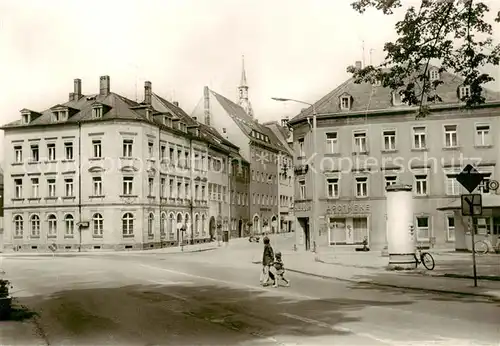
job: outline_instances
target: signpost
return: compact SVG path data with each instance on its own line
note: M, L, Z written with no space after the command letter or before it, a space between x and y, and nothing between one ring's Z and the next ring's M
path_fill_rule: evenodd
M482 194L472 194L472 193L481 183L486 184L485 188L488 189L490 185L494 185L494 187L498 188L498 182L487 180L484 178L490 175L488 174L482 174L475 168L469 164L456 176L456 180L471 194L466 194L461 195L461 210L463 216L470 216L471 220L469 230L471 233L472 251L473 265L474 287L477 287L477 270L475 252L475 228L473 220L474 216L482 215ZM492 183L496 183L496 185Z

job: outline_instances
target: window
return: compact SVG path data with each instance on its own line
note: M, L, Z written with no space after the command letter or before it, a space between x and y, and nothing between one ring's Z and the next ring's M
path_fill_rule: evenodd
M368 195L368 177L358 177L354 180L356 180L356 197L367 197Z
M102 178L100 177L94 177L92 178L93 188L93 196L101 196L103 195L102 184Z
M455 125L445 125L444 129L445 141L445 147L450 148L457 147L458 145L458 141L457 126Z
M99 213L95 213L92 218L93 230L93 236L97 236L99 237L103 235L103 218L101 214Z
M201 194L202 200L206 200L205 190L206 188L203 184L201 190L202 191Z
M22 195L22 179L14 179L15 187L15 198L23 198Z
M388 186L395 185L397 182L397 176L386 176L384 177L385 181L385 186L384 191Z
M67 214L64 218L65 228L65 236L73 236L74 234L74 219L72 215L71 214Z
M390 151L391 150L395 150L396 148L396 131L394 130L384 130L383 132L384 146L384 150Z
M305 199L306 197L306 184L305 180L300 180L299 183L299 193L300 199ZM257 197L257 203L260 204L259 199L259 197Z
M97 107L93 107L92 112L92 117L96 119L98 118L102 118L103 114L103 108L100 106L95 106Z
M449 172L445 177L445 181L446 195L455 196L460 194L460 185L456 178L453 174L457 174L460 172L452 173L454 172Z
M153 158L154 156L154 143L152 142L148 142L148 154L150 158Z
M300 138L299 140L298 138L298 145L299 153L299 157L303 157L305 156L304 147L304 138Z
M490 125L476 125L475 140L476 146L487 146L491 145L491 142Z
M414 140L413 144L413 148L416 149L425 149L426 147L426 128L424 127L414 127L413 130L413 140Z
M38 215L33 215L31 218L31 236L34 237L39 237L40 235L40 219Z
M189 199L190 197L190 187L189 183L185 183L185 193L184 195L186 199Z
M68 197L73 197L74 195L74 185L73 180L72 178L68 178L66 179L65 180L65 196Z
M186 168L190 168L189 152L187 150L185 153L185 166Z
M402 104L402 98L401 94L397 91L393 91L395 92L392 92L392 105L394 106L398 106Z
M53 214L52 214L48 216L48 234L49 236L53 236L57 235L57 219L55 215Z
M123 195L132 195L133 185L133 177L123 177Z
M163 213L161 214L160 223L160 235L163 236L165 235L165 231L167 228L167 217L165 213Z
M23 225L24 225L22 216L20 215L16 215L14 218L14 232L15 230L14 236L17 237L21 237L23 234Z
M169 156L170 164L173 164L174 162L174 148L170 147L169 150Z
M366 153L367 151L367 137L365 132L356 132L358 133L354 133L354 152L359 153Z
M174 194L174 181L175 180L171 179L169 181L169 196L170 198L174 198L175 197Z
M429 235L430 237L429 230L429 218L425 216L421 216L423 217L417 217L417 241L425 241L429 240Z
M154 194L154 178L148 178L148 196L153 196Z
M129 236L133 235L133 225L134 227L133 221L134 223L133 215L130 213L125 213L122 218L122 234L125 236Z
M447 216L447 241L451 241L449 242L455 241L455 221L454 216Z
M427 187L427 175L416 175L415 178L415 189L416 195L426 195L428 194Z
M162 198L166 196L166 178L161 178L160 181L160 197L162 197Z
M459 89L459 97L462 101L462 99L470 97L470 86L460 86Z
M206 233L206 216L204 213L202 216L201 228L202 227L201 231L204 236Z
M133 140L123 140L123 157L132 157L132 154Z
M351 98L348 96L342 96L340 101L340 108L343 110L349 110L350 108Z
M48 156L48 160L51 161L55 161L56 159L56 147L54 143L49 143L51 144L47 144Z
M148 219L148 236L152 237L154 234L154 214L152 213L150 213Z
M336 178L328 178L327 181L327 196L330 198L338 198L339 196L339 186L338 179Z
M327 133L326 136L327 152L330 153L339 153L337 132L332 132L334 133Z
M439 74L438 70L434 69L432 70L431 70L429 74L430 76L430 81L434 81L439 79Z
M22 150L22 146L15 146L14 148L15 158L15 162L18 163L22 163L23 159Z
M176 193L178 194L176 196L179 200L182 196L182 184L181 182L177 182L177 189Z
M51 197L55 197L56 195L56 180L54 179L49 179L47 180L48 186L48 196Z
M162 160L166 159L166 147L165 145L161 145L160 150L160 155Z
M65 144L64 142L65 150L65 159L68 160L73 160L74 156L73 153L73 143L71 142L66 142Z
M94 140L92 141L93 151L93 157L96 158L101 158L102 156L102 151L101 140Z
M34 162L38 162L39 160L39 149L38 145L31 145L31 160Z

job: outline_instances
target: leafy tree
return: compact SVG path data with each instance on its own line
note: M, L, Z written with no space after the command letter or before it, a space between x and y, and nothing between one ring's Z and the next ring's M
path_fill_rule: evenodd
M485 2L472 0L420 0L419 8L412 6L408 8L403 20L396 23L397 41L384 44L386 55L384 62L378 66L367 66L360 69L351 66L346 70L354 75L356 83L380 81L382 85L400 93L402 101L409 105L418 106L417 118L429 113L428 103L443 101L437 92L437 87L443 82L439 80L431 81L429 77L429 65L436 61L440 62L439 73L447 71L464 78L464 85L470 85L470 94L462 99L466 107L473 107L486 102L481 93L483 84L495 80L488 74L480 71L481 67L489 64L500 65L500 45L494 44L492 24L488 23L484 16L490 11ZM364 13L366 9L371 8L382 11L385 15L392 15L394 9L401 7L401 0L357 0L350 5L360 13ZM500 22L500 13L499 11L494 22Z

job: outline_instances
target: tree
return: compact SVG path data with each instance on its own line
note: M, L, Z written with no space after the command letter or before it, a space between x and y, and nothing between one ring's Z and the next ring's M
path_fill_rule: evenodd
M437 92L437 87L443 82L439 80L430 81L429 72L430 64L436 61L440 63L439 72L447 71L464 78L464 85L470 86L470 94L461 98L467 108L483 104L486 100L482 95L482 85L495 79L488 74L480 71L484 65L500 65L500 45L493 42L493 31L492 24L488 23L484 16L490 11L485 2L472 0L421 0L419 8L412 6L407 9L404 18L396 24L397 40L383 45L387 56L380 66L367 66L360 69L351 66L346 70L353 75L356 83L379 81L382 85L400 94L403 102L409 105L418 106L417 117L422 117L429 113L428 103L443 101ZM400 0L357 0L350 5L361 14L368 8L374 8L388 15L394 14L393 10L402 6ZM500 11L494 21L500 23Z

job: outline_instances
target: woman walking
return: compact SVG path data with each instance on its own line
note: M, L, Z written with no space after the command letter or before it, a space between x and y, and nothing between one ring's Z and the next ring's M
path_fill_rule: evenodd
M265 286L268 285L268 282L270 279L269 275L271 266L274 262L274 252L272 246L270 245L270 241L268 237L267 236L263 238L264 246L262 264L263 266L261 278L261 285Z

